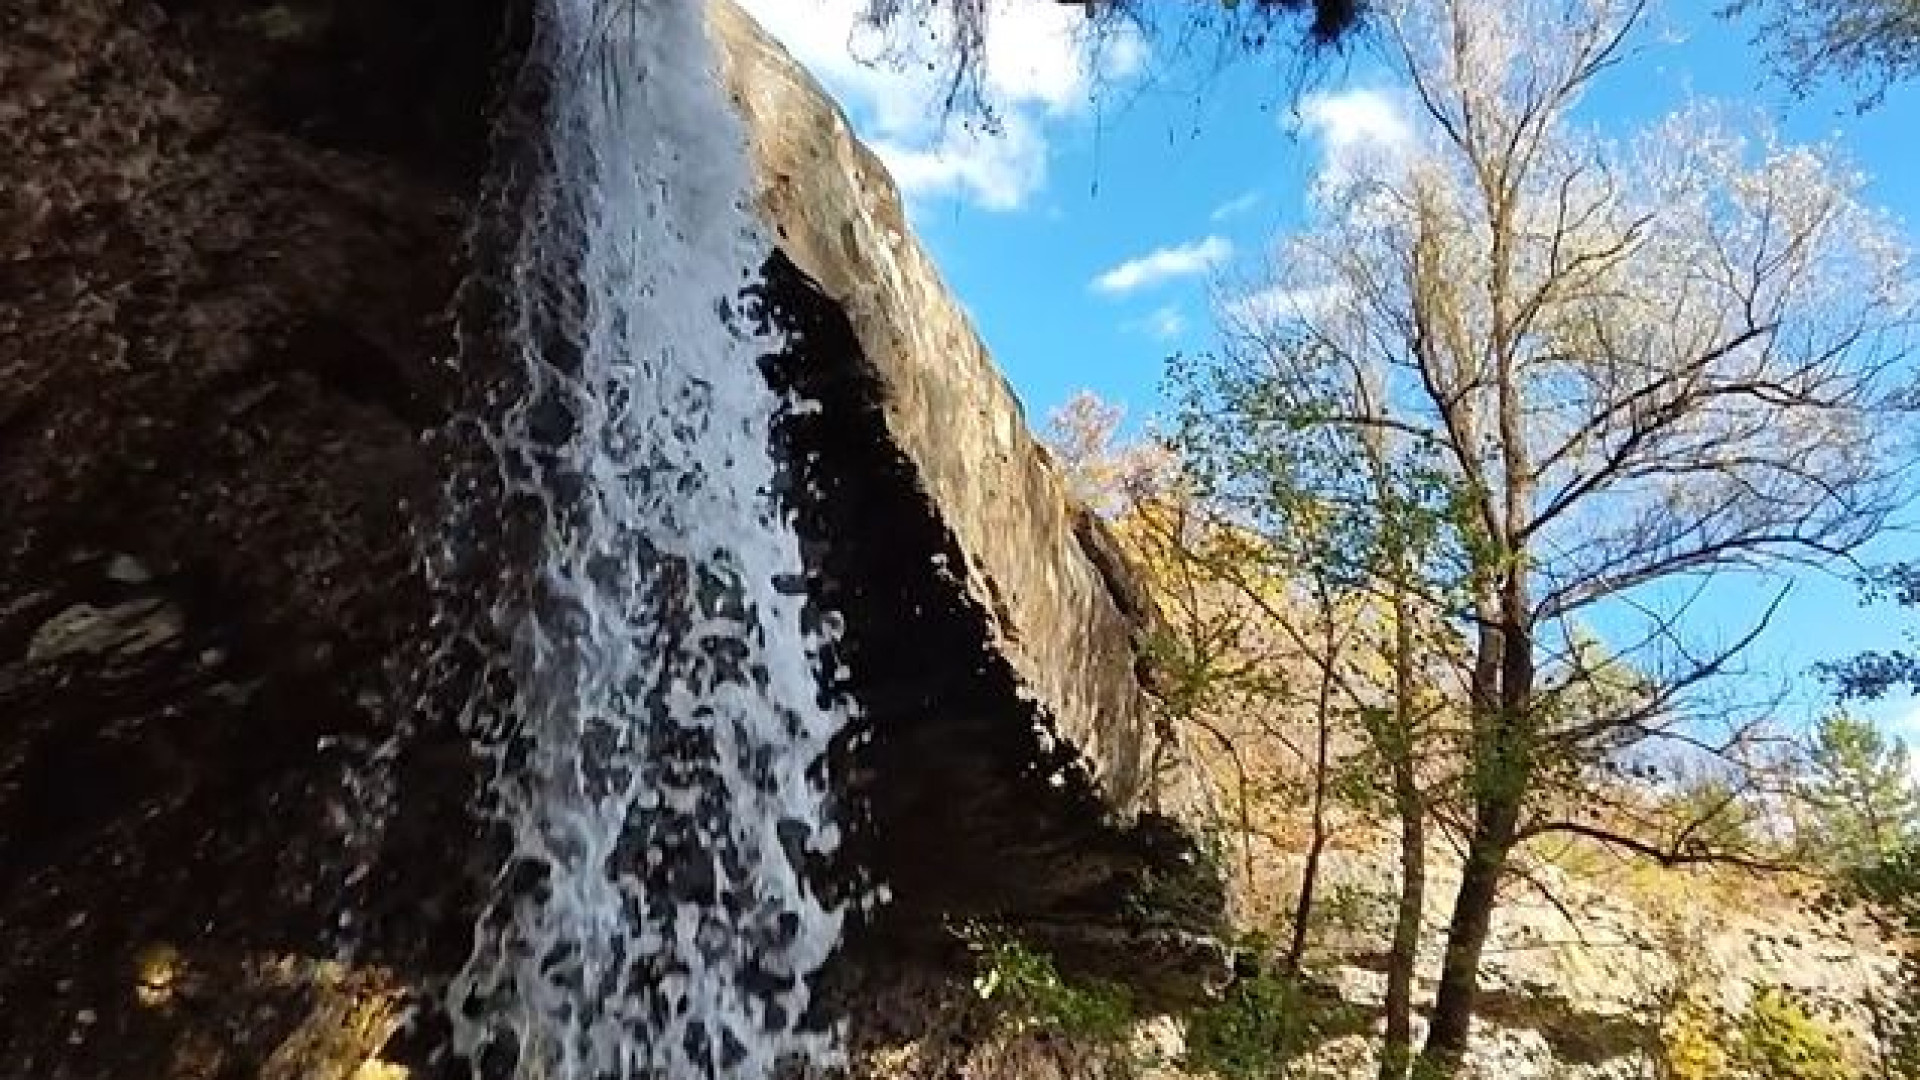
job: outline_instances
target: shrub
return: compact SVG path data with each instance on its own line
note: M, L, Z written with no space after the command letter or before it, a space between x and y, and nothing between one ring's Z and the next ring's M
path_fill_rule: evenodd
M1315 990L1311 985L1275 974L1263 974L1238 981L1221 1002L1194 1012L1188 1019L1187 1064L1235 1080L1263 1080L1284 1075L1287 1063L1334 1037L1365 1028L1365 1019L1358 1010Z
M1658 1074L1666 1080L1722 1080L1727 1076L1730 1063L1725 1048L1725 1023L1719 1014L1693 1001L1679 1004L1668 1017L1661 1031L1661 1054L1663 1067Z
M1061 975L1051 958L1010 937L973 926L963 933L976 957L973 987L981 1000L996 1004L1017 1034L1042 1030L1068 1037L1104 1043L1119 1043L1130 1035L1135 1016L1131 995L1123 985L1096 979L1069 980Z
M1855 1075L1849 1067L1840 1041L1829 1027L1788 994L1771 988L1757 991L1739 1022L1732 1056L1747 1073L1770 1080L1850 1080Z

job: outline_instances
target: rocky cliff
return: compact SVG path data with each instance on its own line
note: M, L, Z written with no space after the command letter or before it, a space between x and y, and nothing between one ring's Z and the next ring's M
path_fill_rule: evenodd
M836 606L847 612L856 674L874 738L876 821L914 824L885 862L895 891L910 900L921 892L947 910L998 906L1018 895L1032 912L1069 902L1074 890L1111 884L1103 865L1117 836L1086 831L1088 822L1150 816L1144 830L1121 843L1180 845L1170 819L1194 808L1196 794L1179 758L1152 724L1136 651L1149 616L1125 567L1099 558L1101 527L1071 505L1061 478L1028 429L1020 404L908 225L893 181L820 86L734 4L723 1L712 9L728 84L749 125L762 213L776 233L779 255L769 273L775 305L794 326L798 346L769 371L825 407L797 432L796 457L817 459L818 521Z
M0 619L0 1076L349 1076L397 1027L399 1002L434 988L467 950L477 884L492 857L467 811L475 772L464 737L416 698L429 610L421 553L441 519L449 418L476 395L450 360L467 275L500 74L511 70L523 11L504 2L19 0L0 24ZM794 340L768 376L822 402L778 433L815 495L801 508L816 549L814 587L847 618L844 654L864 709L863 735L839 763L863 825L852 848L898 895L892 929L911 934L946 913L992 913L1046 925L1102 924L1088 963L1163 968L1141 933L1204 967L1182 926L1134 926L1148 882L1189 874L1187 922L1204 923L1217 897L1181 829L1156 814L1158 746L1136 677L1130 593L1095 561L1013 398L905 226L890 184L825 97L731 8L719 9L730 82L753 129L765 213L780 242L762 298ZM432 1029L390 1054L421 1060Z

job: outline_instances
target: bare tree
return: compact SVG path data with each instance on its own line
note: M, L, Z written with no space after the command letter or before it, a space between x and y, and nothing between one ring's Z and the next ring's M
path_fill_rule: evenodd
M1724 16L1758 18L1756 41L1766 47L1775 70L1796 93L1804 94L1824 78L1840 78L1862 92L1861 107L1877 104L1892 84L1920 73L1920 0L1734 0L1721 8Z
M1536 798L1555 771L1607 760L1656 735L1722 752L1754 733L1750 719L1716 731L1711 694L1773 612L1715 646L1692 641L1670 594L1726 573L1764 572L1841 560L1879 528L1902 495L1888 422L1898 398L1892 375L1913 316L1904 253L1885 219L1859 202L1860 177L1820 149L1733 134L1721 114L1696 106L1620 144L1580 130L1572 116L1584 92L1626 54L1643 0L1396 0L1377 11L1386 58L1406 81L1419 141L1398 158L1331 177L1318 193L1315 222L1280 251L1275 288L1242 304L1239 318L1264 320L1288 349L1269 366L1295 426L1351 433L1353 446L1390 433L1401 472L1442 505L1449 541L1430 545L1408 587L1455 619L1466 639L1465 864L1451 919L1425 1061L1445 1073L1458 1066L1471 1024L1481 954L1515 845L1535 836L1570 831L1678 863L1705 856L1682 837L1650 840ZM1593 613L1644 620L1641 636L1608 644L1637 675L1607 698L1565 705L1595 674L1577 646Z

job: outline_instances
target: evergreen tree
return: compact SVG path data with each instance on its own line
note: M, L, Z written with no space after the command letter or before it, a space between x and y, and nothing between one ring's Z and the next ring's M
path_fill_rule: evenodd
M1888 737L1871 723L1844 711L1835 711L1822 718L1814 731L1809 750L1809 776L1802 793L1814 811L1817 846L1837 868L1849 870L1877 864L1920 836L1920 789L1916 788L1907 746Z

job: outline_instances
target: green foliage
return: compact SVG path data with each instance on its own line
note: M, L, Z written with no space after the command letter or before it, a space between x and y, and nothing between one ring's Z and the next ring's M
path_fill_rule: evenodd
M1676 1003L1662 1023L1659 1074L1669 1080L1853 1080L1860 1075L1849 1062L1840 1036L1791 994L1771 987L1756 989L1745 1010L1734 1016L1691 996Z
M1870 1030L1877 1045L1875 1080L1920 1080L1920 958L1909 956L1902 959L1900 973L1890 985L1872 991L1861 1002L1868 1016Z
M1666 1021L1661 1033L1659 1075L1666 1080L1725 1080L1729 1064L1723 1025L1714 1013L1691 1002L1681 1004Z
M1136 1016L1132 999L1125 986L1096 979L1069 980L1061 975L1051 958L1017 940L974 926L964 933L975 958L974 990L981 999L997 1006L1017 1033L1040 1030L1073 1038L1103 1043L1122 1043L1129 1035Z
M1282 338L1259 343L1285 360L1237 351L1174 357L1169 362L1167 394L1173 404L1171 446L1178 451L1198 497L1259 537L1286 561L1336 589L1358 587L1414 572L1421 590L1438 599L1472 559L1460 549L1462 526L1472 523L1452 477L1429 445L1399 441L1383 447L1376 431L1338 419L1349 407L1341 399L1339 358L1306 338ZM1274 378L1276 365L1292 373L1290 378Z
M1276 692L1284 679L1258 671L1248 671L1234 654L1234 647L1239 644L1241 627L1221 617L1204 626L1183 625L1177 630L1162 629L1140 635L1136 645L1140 656L1155 674L1155 692L1166 715L1180 720L1213 713L1223 700L1238 694Z
M1353 1008L1315 992L1306 984L1277 975L1265 974L1237 982L1221 1002L1196 1012L1188 1020L1187 1064L1232 1080L1264 1080L1285 1076L1288 1063L1327 1040L1355 1029L1362 1020Z
M1814 815L1813 828L1821 852L1831 866L1845 873L1879 864L1920 836L1920 799L1905 746L1881 733L1873 724L1844 712L1833 712L1818 722L1809 751L1809 775L1802 792Z
M1208 833L1178 866L1159 871L1149 870L1142 872L1122 899L1122 909L1137 923L1209 930L1217 925L1221 913L1226 907L1226 853L1217 833Z
M1381 923L1381 912L1391 905L1391 891L1385 887L1371 888L1355 883L1339 883L1327 894L1316 915L1323 929L1339 933L1363 933Z
M1878 910L1886 930L1893 934L1920 939L1920 837L1910 837L1906 843L1872 863L1849 874L1846 880L1851 897Z
M1770 988L1758 990L1738 1022L1732 1053L1735 1063L1748 1074L1768 1080L1851 1080L1855 1075L1847 1063L1842 1046L1830 1026L1813 1016L1804 1006L1784 992Z
M1400 735L1387 709L1362 709L1356 710L1361 729L1370 738L1364 750L1334 763L1329 788L1333 797L1353 810L1369 817L1384 819L1394 810L1390 792L1381 779L1388 767L1385 754L1377 744Z
M1811 755L1814 777L1807 786L1816 812L1812 831L1828 859L1833 890L1819 905L1827 909L1850 908L1867 915L1888 939L1907 943L1897 977L1864 999L1878 1047L1877 1076L1910 1080L1920 1077L1920 790L1913 782L1907 749L1864 722L1838 712L1821 723ZM1843 700L1877 700L1898 689L1920 694L1920 651L1910 649L1860 654L1822 667ZM1920 561L1880 567L1863 583L1868 601L1889 601L1907 609L1920 608ZM1920 5L1908 4L1909 18L1920 18ZM1911 30L1920 43L1919 24Z
M1750 788L1737 782L1725 770L1691 775L1681 772L1671 778L1671 791L1662 802L1661 814L1687 833L1687 843L1692 850L1729 852L1772 851L1766 838L1764 825L1754 804Z
M1204 1010L1192 1017L1188 1032L1188 1059L1191 1064L1236 1080L1257 1080L1278 1075L1285 1062L1306 1047L1306 1033L1289 986L1283 983L1251 982L1234 988L1227 1001Z

